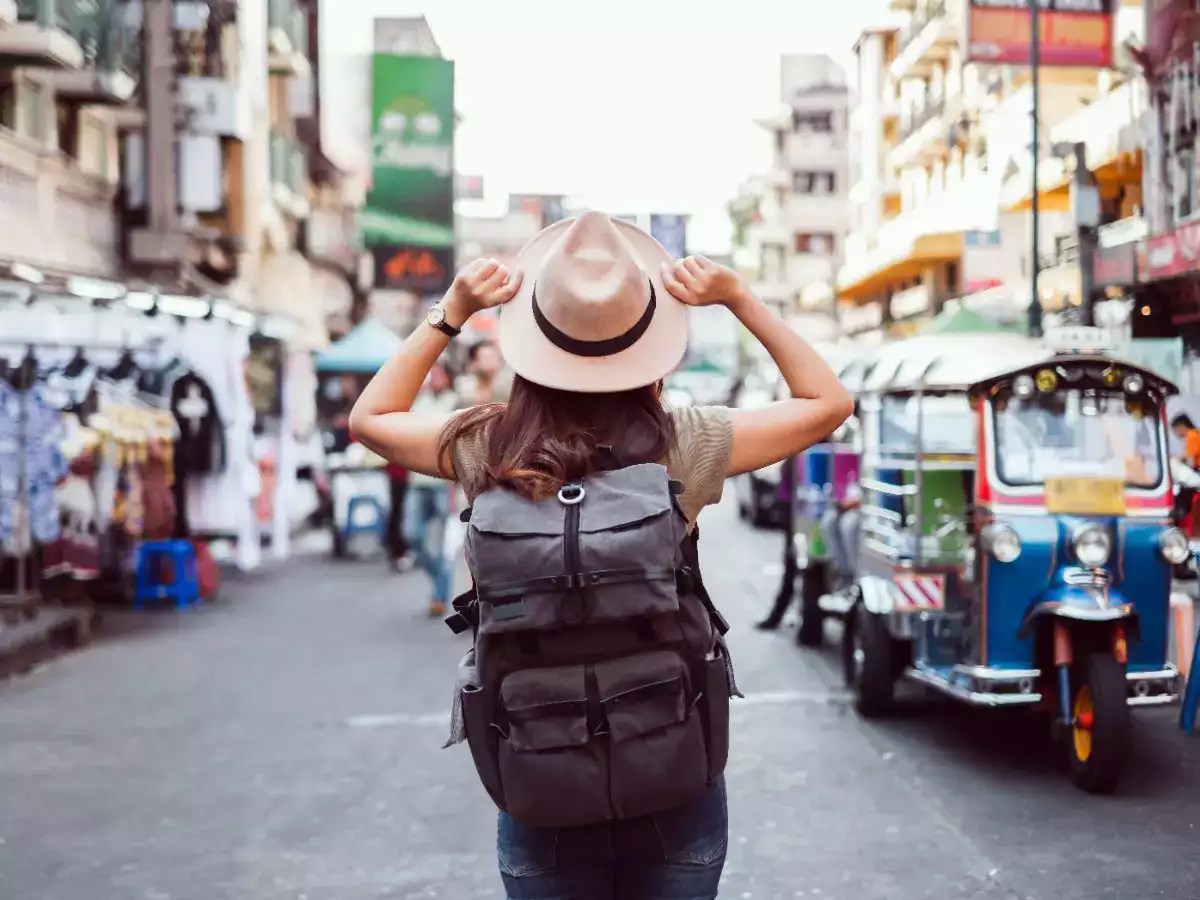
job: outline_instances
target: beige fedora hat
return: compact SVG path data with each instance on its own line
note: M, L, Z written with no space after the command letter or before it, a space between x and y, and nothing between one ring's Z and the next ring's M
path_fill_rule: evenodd
M686 349L688 334L687 307L666 291L661 282L661 264L674 262L662 245L639 227L597 212L588 212L545 228L520 251L515 265L525 276L517 296L500 308L500 349L510 368L527 380L551 388L589 393L624 391L658 382L678 365Z

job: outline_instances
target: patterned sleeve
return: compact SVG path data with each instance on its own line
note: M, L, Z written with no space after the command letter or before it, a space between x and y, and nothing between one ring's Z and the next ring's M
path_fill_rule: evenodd
M720 501L728 470L732 447L732 421L728 407L688 407L671 412L675 428L675 449L672 455L673 469L686 488L680 502L690 520L694 521L703 507Z

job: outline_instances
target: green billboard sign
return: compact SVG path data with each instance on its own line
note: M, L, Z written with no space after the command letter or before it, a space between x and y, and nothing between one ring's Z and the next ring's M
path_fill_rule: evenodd
M430 259L451 260L454 241L454 63L440 58L378 54L373 57L372 150L372 183L361 218L364 243L374 251L377 261L398 259L419 247L438 252L426 254ZM436 289L433 267L427 265L417 281L411 280L418 270L412 265L377 265L379 286L425 291Z

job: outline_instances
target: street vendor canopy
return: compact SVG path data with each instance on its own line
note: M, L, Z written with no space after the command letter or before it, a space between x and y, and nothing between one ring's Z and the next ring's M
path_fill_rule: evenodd
M393 331L376 318L368 318L356 326L341 339L316 355L316 367L319 372L327 373L369 374L377 372L398 350L402 341Z

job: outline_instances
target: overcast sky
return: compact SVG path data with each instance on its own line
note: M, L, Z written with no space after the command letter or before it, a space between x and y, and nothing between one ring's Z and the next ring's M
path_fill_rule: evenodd
M509 192L563 193L582 197L587 204L613 213L680 212L694 214L690 243L694 249L722 250L729 240L724 205L745 177L764 166L769 158L769 139L751 120L774 111L779 103L778 56L785 52L825 52L849 66L851 46L860 28L878 19L886 0L641 0L608 0L594 5L556 0L326 0L322 51L325 64L346 65L356 55L371 52L373 17L425 14L446 56L456 62L456 106L463 119L457 135L457 161L460 172L484 175L488 207L500 208ZM352 102L352 96L335 97L326 89L324 104Z

